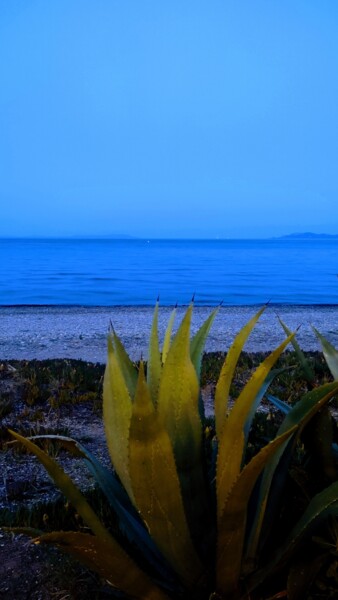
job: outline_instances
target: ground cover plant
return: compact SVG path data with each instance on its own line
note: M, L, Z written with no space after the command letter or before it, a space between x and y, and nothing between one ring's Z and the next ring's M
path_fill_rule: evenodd
M232 406L228 403L240 354L247 338L263 310L259 311L237 336L222 365L215 392L215 423L205 421L199 386L203 346L216 312L211 314L197 334L190 340L191 305L171 342L172 317L169 323L163 346L160 352L157 329L158 309L157 305L151 334L147 367L141 362L137 367L131 362L115 332L110 334L104 384L104 417L106 436L114 473L104 468L77 442L64 436L58 441L71 452L82 458L93 473L110 503L113 516L111 523L102 523L84 497L57 463L37 445L38 440L27 439L12 431L13 436L38 457L92 532L54 532L40 535L35 542L55 544L81 560L131 598L149 598L262 598L262 584L271 586L275 593L285 590L288 572L289 597L296 598L303 591L295 567L295 552L312 526L330 510L333 515L338 499L338 484L331 466L324 481L308 489L306 501L290 516L284 491L290 486L289 470L305 463L312 454L326 461L335 448L331 445L308 450L302 436L320 410L325 415L325 407L338 391L338 381L316 386L315 378L308 379L309 388L292 407L277 398L286 413L270 444L252 443L251 427L259 403L275 378L285 374L285 369L274 368L282 352L294 338L293 333L255 369ZM329 366L334 371L337 359L333 349L322 339ZM329 417L324 417L322 425L327 431Z

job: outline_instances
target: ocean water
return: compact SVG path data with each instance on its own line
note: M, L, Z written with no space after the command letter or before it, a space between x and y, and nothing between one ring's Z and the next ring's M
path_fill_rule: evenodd
M0 306L35 305L120 306L153 306L158 294L162 305L187 304L195 293L196 304L207 306L223 302L224 306L243 306L258 305L269 301L273 304L296 305L338 305L338 239L304 240L142 240L83 240L79 239L27 240L1 239L0 244Z

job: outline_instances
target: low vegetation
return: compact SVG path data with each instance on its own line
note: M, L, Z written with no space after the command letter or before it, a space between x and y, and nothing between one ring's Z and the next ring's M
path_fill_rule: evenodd
M79 559L130 598L149 599L181 598L238 600L288 597L292 600L307 598L314 580L317 586L324 576L325 598L336 592L338 580L336 572L338 544L336 514L338 502L336 427L327 406L338 392L338 352L316 331L323 348L324 360L309 360L300 350L293 334L282 324L287 336L283 343L257 365L251 355L241 356L242 348L264 309L258 312L239 333L225 357L215 354L202 364L203 347L215 315L215 310L194 337L190 340L191 305L188 309L175 336L171 335L175 312L170 319L162 348L158 339L158 309L156 305L150 339L147 365L132 363L116 333L112 330L108 342L108 359L103 382L103 419L113 470L106 469L80 443L65 436L39 435L28 438L12 430L12 437L38 457L88 529L42 533L26 529L38 544L53 544ZM109 510L98 514L53 457L40 447L47 439L81 459L93 474L109 505ZM214 418L205 418L200 381L214 385ZM36 405L41 387L36 376L31 378L28 405ZM264 413L256 411L265 396L274 408ZM67 402L73 402L77 383L67 391ZM281 355L290 342L295 352L286 354L281 365ZM289 377L296 370L300 377ZM98 393L88 385L88 392ZM57 381L53 387L61 391Z

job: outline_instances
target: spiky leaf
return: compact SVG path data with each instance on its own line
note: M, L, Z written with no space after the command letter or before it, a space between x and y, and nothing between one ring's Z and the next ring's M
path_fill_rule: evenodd
M315 380L315 376L313 371L308 361L295 338L291 342L294 349L299 362L303 370L306 379L311 386L313 385ZM287 326L282 320L282 319L278 317L279 321L287 336L291 335L291 330Z
M88 534L76 532L53 532L39 537L34 543L47 543L55 546L77 559L91 569L98 573L115 587L125 593L130 598L141 600L168 600L168 596L161 590L151 580L135 563L116 542L112 544L96 537Z
M250 413L252 405L270 371L281 354L292 338L290 335L283 343L262 362L256 370L236 401L229 416L225 422L219 444L219 448L217 462L217 509L218 519L220 519L224 508L227 496L239 474L244 454L245 444L244 427Z
M202 425L199 412L199 384L196 372L190 356L190 328L192 309L192 304L187 310L180 326L172 342L163 368L160 386L158 405L158 412L160 420L168 432L172 444L185 507L191 533L195 536L194 541L205 540L207 533L211 532L210 514L202 456Z
M107 530L103 525L80 491L75 485L70 477L64 471L56 461L30 440L9 429L10 434L19 442L23 444L26 448L36 456L43 465L50 476L62 492L74 506L79 514L88 526L97 536L110 543L113 539Z
M135 397L134 396L137 382L138 373L136 368L125 349L120 339L113 328L111 336L111 342L116 356L119 363L120 367L122 373L131 398Z
M226 597L234 593L238 586L241 572L241 566L248 505L253 488L263 468L277 450L294 432L297 427L293 428L275 439L259 451L243 469L239 475L229 494L221 517L218 523L217 558L217 589Z
M273 404L279 410L285 414L289 413L292 407L290 405L276 397L271 395L272 394L267 394L266 396L267 400Z
M313 497L304 513L290 533L281 547L277 548L274 555L268 565L264 568L260 570L248 580L248 588L253 589L260 583L277 567L284 565L295 549L298 544L316 522L331 513L337 515L338 505L338 482L335 482Z
M204 322L192 339L190 345L190 349L191 359L196 371L198 378L200 377L202 357L203 352L206 340L209 333L214 320L219 310L219 306L214 310L213 310L209 316Z
M129 474L128 463L128 444L129 430L132 411L132 402L122 371L120 363L114 350L112 344L108 344L108 359L104 375L103 392L103 417L108 448L113 465L129 496L132 500L132 493Z
M284 368L271 370L262 385L254 401L248 414L247 420L246 420L244 428L245 440L245 445L246 445L253 420L256 413L257 409L267 390L275 378L282 373L289 369L289 367Z
M224 363L216 386L215 399L215 418L217 438L220 440L226 418L227 409L231 384L240 355L247 340L255 325L264 311L266 307L262 307L254 316L241 330L237 335L228 352Z
M200 575L202 568L192 544L184 511L179 482L176 470L175 461L169 436L153 405L141 365L131 421L129 443L130 465L130 471L133 493L137 507L146 523L152 537L162 553L185 583L191 587L196 583Z
M171 575L163 564L163 560L158 551L153 541L135 509L123 487L114 474L102 465L85 447L75 440L64 436L50 435L43 435L30 438L32 440L43 440L47 439L51 440L67 450L74 456L82 458L106 497L111 507L118 519L119 529L139 550L148 561L151 564L156 568L158 572L164 575L169 579Z
M293 425L300 425L297 436L312 416L330 400L338 391L338 382L322 386L311 391L304 395L300 401L293 406L286 416L278 431L278 436L289 430ZM256 555L267 505L270 488L277 467L282 455L286 448L287 442L279 448L272 460L264 471L260 487L259 500L257 504L256 516L249 539L247 555L250 562ZM283 464L283 473L278 474L281 479L287 474L288 462Z
M334 379L338 381L338 352L330 342L328 342L324 336L315 328L313 326L313 329L321 344L326 362Z
M153 402L156 406L158 396L159 384L162 370L161 355L159 346L158 327L158 315L159 305L157 301L155 308L153 318L151 331L148 352L147 375L147 381Z
M174 322L176 315L177 309L175 305L175 307L171 313L165 333L162 350L162 363L164 364L166 360L170 345L172 331Z

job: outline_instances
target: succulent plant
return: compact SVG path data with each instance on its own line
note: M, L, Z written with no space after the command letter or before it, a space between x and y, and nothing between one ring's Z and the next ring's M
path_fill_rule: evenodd
M338 391L338 381L312 389L288 410L275 438L248 461L246 455L249 432L255 412L270 383L281 371L273 368L284 349L295 337L292 333L259 365L230 409L229 394L239 356L248 337L263 312L263 307L238 334L228 352L217 383L215 395L215 436L206 426L199 382L203 348L217 310L213 311L194 337L189 339L193 306L189 306L175 336L171 335L175 313L171 316L161 352L158 334L158 303L155 309L150 339L147 365L134 366L114 329L109 335L107 364L104 378L103 415L107 443L113 469L109 471L77 441L59 436L58 441L73 454L83 459L108 499L114 520L119 522L119 536L114 536L108 524L103 524L70 478L52 457L48 456L34 441L12 432L13 437L36 455L92 532L53 532L35 537L35 543L51 543L73 555L131 598L161 600L166 598L227 599L252 598L253 591L287 561L310 526L338 502L338 482L334 482L310 500L302 517L275 545L274 553L267 556L266 545L279 509L280 493L294 449L304 426Z

